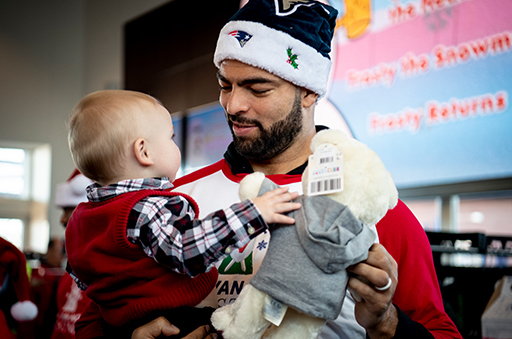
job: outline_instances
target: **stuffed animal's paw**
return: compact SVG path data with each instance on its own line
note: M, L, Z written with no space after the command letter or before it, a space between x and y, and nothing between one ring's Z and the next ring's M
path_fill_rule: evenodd
M266 295L249 284L243 288L242 292L234 303L220 308L215 311L212 316L212 324L217 331L221 331L224 339L260 339L271 323L262 317L262 312Z
M260 172L255 172L248 175L241 180L239 188L239 196L242 201L249 199L253 199L257 197L259 193L260 189L265 178L264 174Z

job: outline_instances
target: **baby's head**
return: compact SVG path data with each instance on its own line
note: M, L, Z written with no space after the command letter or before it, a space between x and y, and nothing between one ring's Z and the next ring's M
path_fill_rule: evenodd
M155 98L139 92L122 90L105 90L91 93L78 102L72 111L69 123L68 141L73 160L77 168L87 177L103 186L122 180L149 177L158 177L167 176L172 182L180 165L181 158L179 150L172 139L174 131L170 114Z

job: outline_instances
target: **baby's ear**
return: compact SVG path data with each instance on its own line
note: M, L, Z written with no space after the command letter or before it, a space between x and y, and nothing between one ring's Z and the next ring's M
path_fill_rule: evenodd
M148 166L153 165L153 161L149 152L148 147L147 141L143 138L138 138L134 143L134 153L137 160L142 166Z

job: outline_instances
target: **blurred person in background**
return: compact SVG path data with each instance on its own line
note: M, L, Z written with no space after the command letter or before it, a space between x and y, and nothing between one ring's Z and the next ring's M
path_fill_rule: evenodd
M50 339L68 339L75 338L75 322L79 319L90 299L76 285L71 277L65 272L60 278L57 285L55 302L57 311L52 333ZM57 184L55 198L55 205L61 208L62 212L60 222L65 229L72 213L78 204L87 201L85 189L88 185L92 184L92 181L85 177L76 169L67 181Z
M39 312L38 317L28 324L27 327L32 327L33 337L39 339L49 339L53 330L53 325L55 322L55 316L57 311L55 299L58 282L64 273L63 262L65 257L64 246L64 240L60 237L51 237L48 246L46 254L42 255L41 257L32 268L30 280L31 293L30 291L31 300L37 305Z
M30 337L31 332L25 330L27 322L31 321L36 318L38 311L36 305L30 301L30 287L25 256L15 245L0 236L0 339L24 339Z

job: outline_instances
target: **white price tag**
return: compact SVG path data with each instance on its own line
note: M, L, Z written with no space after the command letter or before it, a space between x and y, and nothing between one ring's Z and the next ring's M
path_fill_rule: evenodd
M277 300L268 295L267 295L265 299L263 310L263 317L270 322L277 326L280 325L286 313L288 306Z
M308 163L309 168L308 187L307 195L310 196L343 191L343 154L334 144L323 144L315 150L314 154L310 155Z

